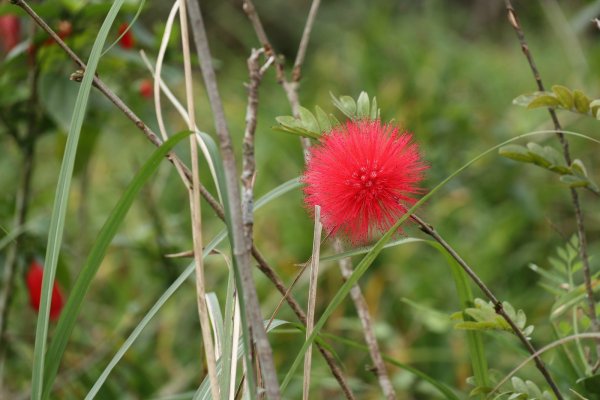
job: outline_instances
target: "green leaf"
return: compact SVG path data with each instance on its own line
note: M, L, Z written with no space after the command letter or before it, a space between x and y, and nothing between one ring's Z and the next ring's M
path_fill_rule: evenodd
M349 118L354 119L356 116L356 103L352 97L348 96L341 96L338 100L330 91L330 95L332 99L333 105L337 108Z
M62 312L52 340L48 349L44 382L44 398L48 397L61 360L72 332L76 323L78 314L86 294L103 260L109 245L116 234L120 225L143 186L156 170L169 151L180 141L191 134L191 132L180 132L172 137L154 152L136 175L115 206L95 239L94 244L76 280Z
M590 103L591 101L582 91L576 90L573 93L575 110L583 114L585 114L589 113L590 109Z
M567 184L570 188L586 187L589 185L589 181L584 177L577 176L573 175L564 175L560 177L561 182Z
M551 94L542 94L532 100L527 106L528 109L532 109L546 107L556 107L561 105L560 99Z
M280 125L272 127L272 129L300 136L318 140L321 136L319 126L314 116L307 110L301 107L300 113L304 120L295 118L292 116L279 116L275 118Z
M559 104L558 100L551 93L540 91L535 92L521 95L513 99L513 104L518 105L524 107L528 107L532 102L538 98L548 96L553 97L557 104L549 106L554 106ZM548 99L549 102L554 100ZM549 105L545 105L546 107Z
M579 159L576 159L572 162L571 167L571 169L576 175L588 178L587 168L586 170L584 163Z
M559 85L553 85L552 90L561 103L562 107L568 110L572 110L574 106L574 96L571 90L565 86Z
M516 392L524 393L528 393L528 389L524 381L521 379L517 377L513 377L512 376L511 381L513 387Z
M299 107L299 111L300 119L302 123L302 128L310 132L312 132L320 136L320 129L317 120L310 110L303 107Z
M380 110L379 110L376 97L374 96L372 100L370 117L372 120L376 120L380 118Z
M49 388L52 384L54 379L44 379L44 372L46 361L46 346L52 290L55 277L58 258L62 242L66 213L77 146L91 89L92 83L99 61L102 48L106 40L110 28L124 0L116 0L112 5L110 10L103 23L94 43L84 76L79 89L71 122L65 151L59 175L46 248L45 265L38 318L36 328L31 389L31 400L40 400L45 393L49 393ZM46 382L47 388L43 387Z
M600 119L600 99L596 99L596 100L591 101L589 105L592 111L592 115L593 115L598 119Z
M536 143L531 143L531 142L526 145L533 160L533 163L542 167L546 168L552 165L550 161L546 159L544 150L541 146Z
M367 93L363 91L362 91L359 96L356 103L357 108L356 112L356 116L359 118L368 118L370 115L370 101Z
M533 158L528 151L524 146L511 144L501 147L499 150L499 154L504 157L512 159L517 161L531 163L533 162Z
M320 131L321 132L328 132L331 130L332 126L330 120L325 112L318 106L315 107L316 117L319 125Z
M311 132L301 128L291 128L286 126L280 125L278 126L273 126L272 129L274 130L283 132L296 135L299 136L317 140L321 139L321 135L314 132Z

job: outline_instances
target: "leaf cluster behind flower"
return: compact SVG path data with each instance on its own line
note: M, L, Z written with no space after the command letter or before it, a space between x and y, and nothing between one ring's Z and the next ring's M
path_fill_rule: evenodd
M299 119L292 116L279 116L275 119L279 124L272 129L312 139L319 140L323 132L329 132L333 127L341 125L338 119L332 113L328 114L320 107L316 105L314 114L309 110L303 107L299 107ZM380 110L377 105L377 101L375 96L371 101L367 93L362 91L356 100L349 96L343 96L337 97L330 92L333 104L337 108L347 117L353 120L359 120L366 119L377 120L380 116Z

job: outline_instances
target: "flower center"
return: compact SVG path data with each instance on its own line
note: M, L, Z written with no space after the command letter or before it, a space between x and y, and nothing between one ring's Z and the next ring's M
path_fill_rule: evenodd
M377 162L374 162L373 165L364 165L360 167L351 174L352 179L346 180L346 185L355 189L356 191L355 197L357 198L366 197L371 199L377 196L377 195L382 189L383 185L381 181L380 176L383 171L383 168L379 168Z

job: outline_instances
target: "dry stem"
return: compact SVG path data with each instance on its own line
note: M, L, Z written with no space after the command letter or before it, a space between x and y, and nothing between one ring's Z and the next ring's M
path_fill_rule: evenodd
M195 134L190 137L190 146L192 169L192 187L189 191L195 267L197 298L197 304L207 364L212 397L216 400L220 398L215 354L206 299L202 242L201 221L201 204L198 153L198 147ZM186 92L188 115L188 128L195 133L196 127L193 87L187 18L186 0L179 0L180 8L180 20Z
M257 351L265 384L266 393L268 398L275 400L280 398L279 386L272 354L272 350L265 331L256 289L253 280L250 262L251 245L244 235L241 208L241 199L232 141L226 122L223 107L218 89L210 51L199 4L195 1L190 1L189 14L197 53L200 58L201 69L212 110L223 159L223 164L229 203L231 232L232 230L233 251L241 277L241 287L245 305L245 312Z

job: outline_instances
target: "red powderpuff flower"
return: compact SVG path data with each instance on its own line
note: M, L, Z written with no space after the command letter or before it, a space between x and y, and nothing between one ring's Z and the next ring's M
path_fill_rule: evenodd
M152 80L148 79L145 79L140 82L139 87L139 93L142 97L147 98L152 98L153 96L153 84Z
M306 185L304 189L306 205L313 209L316 204L321 207L322 222L326 230L333 234L340 232L347 236L353 244L365 243L371 239L375 233L388 230L415 200L410 196L419 192L418 184L422 179L426 166L421 159L418 146L411 142L412 134L400 132L398 127L390 124L383 125L379 120L363 120L361 121L349 121L344 125L335 127L321 138L320 145L314 146L310 151L310 157L302 180Z
M11 50L19 43L21 30L19 17L12 15L4 15L0 17L0 49L7 53Z
M134 47L135 43L135 39L127 23L122 23L119 27L118 31L118 35L120 36L124 33L125 33L121 38L119 41L119 45L123 48L126 49L131 49Z
M26 276L26 281L29 293L30 305L35 311L39 312L41 296L43 275L43 267L36 261L32 261ZM53 321L58 318L63 307L64 303L62 294L58 284L54 282L52 293L50 312L50 317Z

